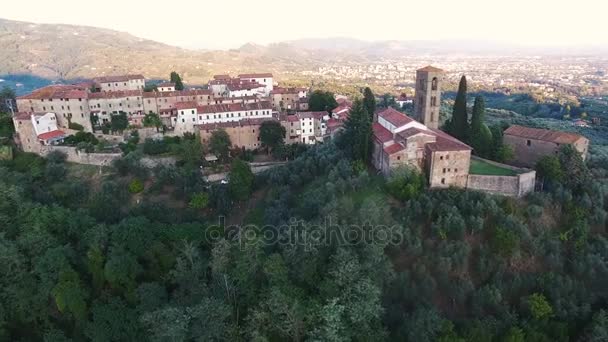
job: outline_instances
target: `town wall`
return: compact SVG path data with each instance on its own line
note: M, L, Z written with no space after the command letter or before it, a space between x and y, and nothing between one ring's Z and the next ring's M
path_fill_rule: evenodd
M504 168L510 169L519 173L514 176L477 175L469 174L467 180L467 189L476 190L494 194L517 197L522 197L534 191L535 187L535 181L536 171L533 170L523 169L479 158L473 156L473 159L480 159L487 163L495 165Z
M86 153L86 152L77 150L76 147L68 146L41 146L40 148L39 155L45 157L52 152L57 151L64 153L67 157L66 161L81 164L85 164L103 166L109 166L113 161L122 157L122 153Z

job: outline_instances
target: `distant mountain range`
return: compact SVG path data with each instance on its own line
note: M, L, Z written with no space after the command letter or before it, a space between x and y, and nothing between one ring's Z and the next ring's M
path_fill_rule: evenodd
M246 44L237 49L208 51L185 49L136 37L127 33L93 27L55 24L38 24L0 19L0 75L13 74L27 74L52 80L59 79L70 79L129 73L141 73L150 78L167 78L171 71L178 71L189 84L203 84L215 73L232 73L259 71L271 71L284 80L300 72L333 62L369 62L418 55L469 54L558 53L590 53L590 50L525 48L506 44L464 40L436 41L366 41L347 38L304 39L266 45ZM607 53L605 47L597 53Z

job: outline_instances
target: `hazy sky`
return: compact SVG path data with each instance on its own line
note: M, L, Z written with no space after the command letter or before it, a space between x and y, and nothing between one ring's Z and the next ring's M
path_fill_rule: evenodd
M247 42L265 43L303 38L334 37L338 36L374 40L470 39L500 41L530 45L608 45L607 0L446 0L424 1L392 0L302 0L212 0L104 0L98 1L76 0L3 0L0 6L0 18L45 23L62 23L104 27L128 32L138 36L185 47L210 48L235 48Z

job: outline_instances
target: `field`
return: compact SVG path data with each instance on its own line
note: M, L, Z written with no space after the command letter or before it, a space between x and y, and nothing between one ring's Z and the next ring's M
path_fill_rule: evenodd
M469 172L470 174L483 175L508 176L513 176L517 174L515 171L497 166L483 161L472 159Z

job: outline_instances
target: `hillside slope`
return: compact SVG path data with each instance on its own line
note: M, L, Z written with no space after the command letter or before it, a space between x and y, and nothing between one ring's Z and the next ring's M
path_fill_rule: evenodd
M214 72L233 73L262 70L280 73L286 70L300 69L308 65L306 55L300 55L289 49L282 49L286 54L277 54L276 49L263 47L256 49L247 46L242 49L226 51L200 51L184 49L136 37L127 33L93 27L51 24L37 24L0 19L0 74L26 73L51 79L66 79L128 73L141 73L150 78L166 78L173 69L179 71L186 81L191 84L204 83Z

